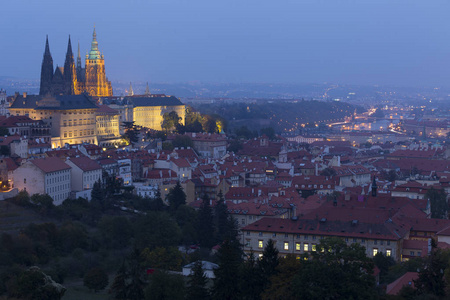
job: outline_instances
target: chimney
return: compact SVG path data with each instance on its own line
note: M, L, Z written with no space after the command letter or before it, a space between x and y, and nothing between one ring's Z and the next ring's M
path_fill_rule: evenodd
M27 92L23 92L23 98L26 98L27 96Z

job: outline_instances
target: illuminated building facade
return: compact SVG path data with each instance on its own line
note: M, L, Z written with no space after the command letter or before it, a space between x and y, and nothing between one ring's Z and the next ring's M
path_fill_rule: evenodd
M27 116L33 120L42 120L52 127L50 131L52 148L62 147L66 144L77 144L85 142L87 143L98 144L96 132L96 112L98 108L87 94L77 95L60 95L54 96L28 95L24 94L22 95L16 95L10 107L10 113L14 116Z
M95 28L94 29L90 53L86 55L85 68L82 68L81 62L80 49L78 45L78 50L77 63L75 64L70 37L69 38L64 67L57 67L54 71L53 64L53 60L50 51L49 43L47 36L43 60L41 68L40 95L78 95L85 92L92 96L100 97L103 96L112 96L112 87L106 76L105 69L104 56L99 52Z

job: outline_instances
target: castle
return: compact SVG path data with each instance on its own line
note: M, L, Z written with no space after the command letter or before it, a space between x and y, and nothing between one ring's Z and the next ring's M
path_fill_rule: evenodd
M85 92L94 97L104 97L113 96L111 83L107 78L105 72L104 56L99 52L95 29L94 27L93 38L91 45L91 49L86 56L85 63L85 68L82 68L80 52L80 48L78 44L78 53L76 65L75 64L70 37L69 38L67 51L65 60L64 67L58 67L54 69L53 64L53 60L51 55L47 36L41 71L40 90L39 94L43 96L46 95L78 95Z

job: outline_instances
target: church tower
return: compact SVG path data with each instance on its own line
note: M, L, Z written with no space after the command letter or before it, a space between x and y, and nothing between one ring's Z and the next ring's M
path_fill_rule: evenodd
M52 92L53 70L53 61L49 48L48 35L46 38L46 45L41 68L40 89L39 95L42 95L51 94Z
M86 57L85 70L85 89L89 95L94 96L102 97L103 96L112 96L112 88L111 83L107 80L105 72L104 57L98 49L98 43L96 37L96 32L94 27L93 38L91 45L91 49Z
M68 95L72 95L81 94L78 90L77 78L75 64L72 49L70 35L69 37L68 45L64 67L64 90L65 88L64 94Z

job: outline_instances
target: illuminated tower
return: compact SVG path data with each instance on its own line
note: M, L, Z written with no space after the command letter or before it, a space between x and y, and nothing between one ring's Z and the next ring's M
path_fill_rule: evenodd
M91 45L91 49L86 57L85 70L85 90L92 96L112 96L112 90L111 83L107 80L105 72L104 57L98 49L98 43L96 37L96 32L94 27L93 38Z
M49 48L48 35L46 38L46 43L45 50L42 63L41 70L40 90L39 95L44 95L53 93L52 92L52 88L53 72L53 61Z

